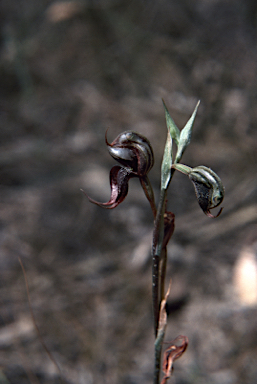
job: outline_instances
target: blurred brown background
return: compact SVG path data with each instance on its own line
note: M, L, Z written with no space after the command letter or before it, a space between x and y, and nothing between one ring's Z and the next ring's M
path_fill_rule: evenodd
M153 325L151 303L151 271L150 248L153 224L151 211L137 180L130 180L129 195L119 207L111 211L90 204L79 188L83 188L94 198L104 202L110 198L109 171L114 162L106 149L104 137L107 127L109 142L124 130L132 129L149 137L155 152L155 166L149 175L158 199L161 160L166 134L162 97L177 125L182 128L200 98L201 102L195 123L192 141L182 161L190 166L203 165L211 167L222 179L226 189L223 214L213 221L202 213L195 198L193 187L186 177L176 173L170 187L168 208L176 214L176 231L169 245L168 278L172 277L173 285L168 305L169 317L166 340L172 340L181 333L189 338L189 349L176 364L171 384L255 384L257 375L257 235L257 180L256 176L257 146L257 6L254 0L161 0L97 0L65 1L2 0L0 6L1 27L0 96L0 377L0 384L59 383L59 373L42 346L31 319L23 274L18 258L22 260L26 271L34 314L43 339L61 368L65 382L72 384L142 384L152 382L153 362Z

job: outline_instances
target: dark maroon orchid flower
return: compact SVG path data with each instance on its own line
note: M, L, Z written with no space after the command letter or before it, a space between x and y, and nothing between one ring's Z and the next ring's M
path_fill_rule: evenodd
M104 203L98 202L91 198L83 191L91 202L104 208L111 209L115 208L118 205L124 200L128 192L128 183L130 178L135 177L139 177L140 180L145 193L152 206L155 207L153 193L147 175L154 163L154 156L152 148L148 140L143 135L130 131L126 131L121 134L111 143L108 142L106 134L105 139L110 155L122 165L120 166L116 165L111 169L110 174L111 197L109 201Z

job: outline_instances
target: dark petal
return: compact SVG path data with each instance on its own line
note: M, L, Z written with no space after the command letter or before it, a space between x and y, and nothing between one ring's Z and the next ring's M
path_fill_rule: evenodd
M203 211L206 212L209 210L209 197L212 190L210 187L200 182L199 182L192 180L192 181L194 185L196 196L199 204Z
M140 177L148 173L152 167L154 163L154 157L152 149L149 142L149 145L142 145L135 143L134 145L134 149L137 159L137 173Z
M219 216L221 213L223 208L221 208L217 215L212 215L210 211L211 208L214 208L211 203L212 199L213 189L212 187L201 182L196 181L191 178L192 183L193 182L197 199L199 204L203 211L207 216L211 218L215 218ZM220 202L219 202L216 206L220 204Z
M115 166L111 169L110 174L111 197L109 201L105 203L98 202L89 197L83 190L83 192L88 198L90 202L91 202L101 207L108 209L112 209L119 205L125 198L128 192L128 182L131 177L133 177L132 173L126 169L120 166Z

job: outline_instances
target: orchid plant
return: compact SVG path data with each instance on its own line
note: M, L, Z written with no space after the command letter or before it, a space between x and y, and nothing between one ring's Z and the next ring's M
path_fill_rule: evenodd
M112 143L108 143L106 131L105 139L110 155L120 164L113 167L110 172L111 197L108 202L102 203L94 200L83 191L91 202L103 208L112 209L118 206L127 197L129 180L136 177L140 180L143 190L150 204L154 218L154 225L152 247L152 296L154 320L155 350L154 384L159 384L162 346L164 339L167 322L166 304L170 289L165 294L165 284L167 257L167 245L174 231L175 215L167 210L167 192L175 170L187 175L194 185L196 196L199 204L204 213L211 218L219 217L222 207L215 216L210 211L220 205L224 197L224 187L218 175L208 167L202 165L193 168L180 163L183 154L190 142L192 129L199 103L198 102L190 118L182 130L180 131L171 117L163 100L167 129L167 138L164 151L161 169L161 185L159 201L157 207L152 187L148 175L154 164L154 154L149 140L139 133L128 131L121 133ZM162 368L164 375L161 384L165 384L172 372L174 361L182 355L187 348L188 340L186 336L178 336L165 351ZM176 146L176 152L173 156L173 140Z

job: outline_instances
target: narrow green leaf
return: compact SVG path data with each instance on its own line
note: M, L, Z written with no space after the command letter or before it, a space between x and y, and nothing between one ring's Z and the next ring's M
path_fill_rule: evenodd
M175 163L178 163L181 159L184 152L186 148L189 144L191 139L192 128L199 104L200 104L200 100L199 100L190 118L183 129L181 130L178 148L175 160Z
M174 140L178 147L179 144L180 132L178 128L175 123L171 117L163 99L162 98L163 106L164 104L166 122L167 127L170 133L171 138L174 139Z
M167 189L170 180L172 161L172 139L170 133L170 131L168 130L166 143L165 146L162 163L161 172L161 189Z

